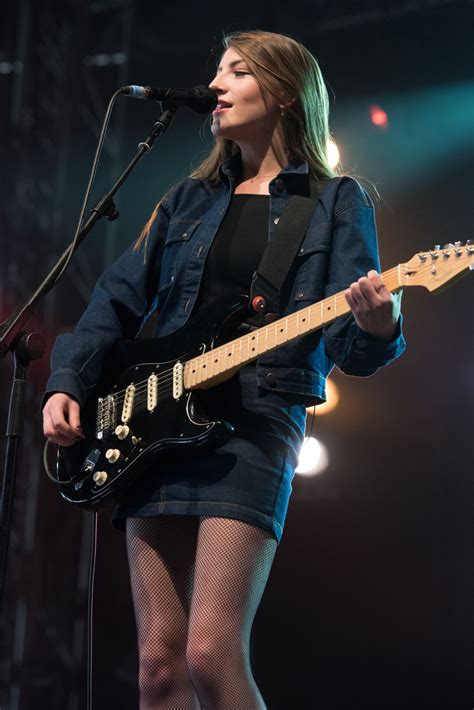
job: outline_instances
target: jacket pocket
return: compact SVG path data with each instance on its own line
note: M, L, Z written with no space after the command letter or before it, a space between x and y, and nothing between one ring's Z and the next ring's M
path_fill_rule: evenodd
M167 237L165 241L165 248L173 244L187 241L190 239L194 232L201 222L201 220L190 220L172 219L169 224L168 228Z
M333 226L332 222L326 222L313 226L310 225L301 245L296 258L306 257L314 252L318 251L329 252L331 247L332 235L332 230Z
M320 299L324 291L331 247L332 229L332 223L327 222L308 229L300 248L295 258L295 276L293 285L291 301L298 304L302 301L314 302Z
M183 248L189 241L201 222L198 220L180 220L176 219L170 221L166 239L164 244L161 267L161 272L159 290L163 289L173 281L177 270L179 267L178 261Z

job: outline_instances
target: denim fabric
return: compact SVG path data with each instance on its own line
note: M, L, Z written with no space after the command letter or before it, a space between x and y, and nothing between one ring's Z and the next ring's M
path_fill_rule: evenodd
M72 333L58 336L51 356L52 372L45 392L63 391L70 394L82 404L99 379L104 352L120 337L134 337L155 308L159 310L154 336L168 335L182 326L190 316L198 293L208 252L230 202L240 168L240 156L234 156L221 167L221 181L215 187L204 181L187 178L174 187L163 199L152 228L146 248L135 252L131 246L98 280L89 305ZM343 289L370 269L380 269L372 203L367 194L353 178L343 177L325 181L312 219L281 296L280 312L286 315ZM364 376L371 375L402 353L406 346L399 326L391 343L378 342L363 332L350 315L339 319L324 329L302 337L259 359L256 370L258 387L277 392L297 394L306 403L325 401L325 380L335 363L346 374ZM288 164L270 184L269 240L291 194L309 194L309 168L305 163L298 165Z
M304 436L306 413L304 405L293 401L292 396L256 387L256 367L248 364L229 380L204 393L206 410L211 419L223 419L234 424L235 432L227 442L215 450L193 449L188 453L174 449L157 457L156 464L143 474L125 494L124 499L114 510L113 521L117 528L124 530L126 517L145 517L165 514L228 517L259 526L272 532L278 543L281 539L299 453Z

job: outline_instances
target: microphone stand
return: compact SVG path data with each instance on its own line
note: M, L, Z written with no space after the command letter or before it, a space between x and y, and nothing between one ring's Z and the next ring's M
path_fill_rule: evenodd
M157 138L168 129L172 122L178 106L163 103L165 109L156 122L146 140L139 143L137 152L109 192L105 193L92 210L88 219L73 241L63 253L48 275L29 299L0 325L0 357L4 357L9 352L13 352L14 362L14 370L8 414L6 437L6 452L2 484L0 516L0 614L3 606L4 596L6 568L18 457L20 441L23 434L23 425L25 414L26 377L30 362L43 356L45 348L45 340L37 333L29 333L24 329L34 315L33 309L40 299L54 287L73 254L99 219L106 217L109 222L119 218L119 213L113 201L113 197L135 166L147 152L151 150Z

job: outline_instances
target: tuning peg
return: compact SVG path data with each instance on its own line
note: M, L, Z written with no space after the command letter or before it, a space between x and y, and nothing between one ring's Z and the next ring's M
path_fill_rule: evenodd
M448 243L443 246L443 249L450 249L454 247L454 244L450 243Z
M441 247L439 244L434 246L434 251L437 251L441 249Z
M463 244L461 241L456 241L454 244L454 246L458 248L464 245Z
M466 246L472 246L474 244L474 240L470 239L469 239L465 242Z

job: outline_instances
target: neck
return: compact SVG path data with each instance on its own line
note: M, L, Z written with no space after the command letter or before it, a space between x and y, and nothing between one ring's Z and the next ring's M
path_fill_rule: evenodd
M271 177L279 173L287 164L289 159L287 150L283 142L279 136L274 134L268 142L264 140L258 143L254 141L248 142L243 140L238 142L241 153L244 180L266 176Z

